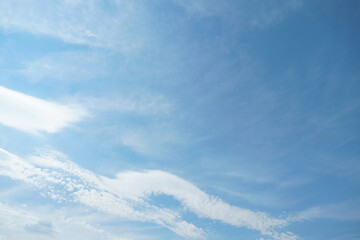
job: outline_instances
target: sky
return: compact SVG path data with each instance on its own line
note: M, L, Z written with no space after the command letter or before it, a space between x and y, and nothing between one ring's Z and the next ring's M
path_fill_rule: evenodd
M0 240L63 240L67 239L110 240L195 239L222 240L360 240L360 2L355 0L268 0L264 1L228 0L1 0L0 5Z

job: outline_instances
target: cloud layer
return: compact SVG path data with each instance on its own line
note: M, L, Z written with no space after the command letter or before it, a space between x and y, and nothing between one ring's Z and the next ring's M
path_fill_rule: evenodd
M171 209L155 206L149 202L151 196L162 194L172 196L177 200L188 210L193 212L202 218L217 220L235 226L259 231L263 235L270 236L274 239L297 239L292 233L278 233L275 228L282 227L289 223L284 219L270 218L266 213L253 211L229 205L218 198L205 193L189 182L168 172L156 170L141 172L121 172L115 178L111 178L99 175L84 169L67 159L62 153L46 150L39 150L38 154L29 156L26 160L11 154L4 150L0 150L0 175L7 176L15 180L20 180L40 190L43 195L58 201L66 201L80 203L109 214L114 214L120 217L136 221L142 221L155 223L165 227L183 237L197 239L205 239L207 234L203 229L183 220L179 212Z

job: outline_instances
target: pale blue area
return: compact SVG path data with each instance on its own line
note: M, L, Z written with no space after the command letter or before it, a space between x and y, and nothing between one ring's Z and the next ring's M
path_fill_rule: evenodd
M54 134L31 135L0 125L0 148L19 155L28 155L34 148L49 146L67 154L71 160L85 168L102 175L113 176L119 171L154 169L169 171L193 183L206 192L236 206L265 212L272 216L295 215L310 208L332 205L346 201L355 201L345 212L340 212L338 217L325 216L291 224L286 229L305 239L360 239L360 217L348 219L346 215L354 211L360 214L360 164L359 160L360 152L360 55L360 6L358 1L303 1L297 6L284 9L281 16L257 25L251 24L252 19L261 19L274 9L281 9L284 3L280 1L268 2L210 1L207 12L194 12L169 1L156 0L138 3L144 14L131 25L135 41L140 39L142 43L136 50L121 51L116 48L68 43L58 38L19 30L0 30L0 86L45 99L63 102L74 99L80 103L87 98L115 98L121 96L137 99L144 95L161 96L173 106L167 113L138 113L112 110L95 112L92 117ZM193 213L184 211L184 219L210 231L213 239L258 239L262 236L257 232L198 217ZM38 68L35 75L24 72L27 65L42 58L62 61L77 66L68 73L66 68L42 73ZM122 144L119 138L125 132L137 132L147 146L141 151ZM160 239L182 239L166 229L154 228L140 233L156 236ZM167 196L156 196L154 201L172 208L181 208L179 203ZM33 203L52 202L35 194L25 200ZM17 185L1 176L0 190ZM30 231L51 232L51 223L43 223L40 229ZM109 15L113 14L110 0L101 4ZM12 199L2 197L4 201L24 202L23 197L15 195ZM86 56L72 61L63 52ZM131 226L153 226L153 224L130 222ZM89 56L94 56L94 61L84 62ZM64 71L60 75L54 71Z

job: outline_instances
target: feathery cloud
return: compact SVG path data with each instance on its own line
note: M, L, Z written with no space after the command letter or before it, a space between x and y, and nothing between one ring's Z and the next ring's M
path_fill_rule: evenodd
M21 31L44 35L57 38L69 43L76 44L83 44L97 47L101 47L125 51L136 48L141 45L141 39L132 26L140 24L141 16L138 12L140 8L134 7L135 3L128 1L111 1L108 6L99 2L94 0L86 1L81 0L77 1L65 1L45 2L37 0L31 1L14 0L16 1L0 1L0 27L8 31ZM110 8L112 14L107 13ZM138 18L134 19L135 15Z

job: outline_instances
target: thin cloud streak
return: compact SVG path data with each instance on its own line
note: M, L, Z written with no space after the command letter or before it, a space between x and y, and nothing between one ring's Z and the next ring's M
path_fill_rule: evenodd
M170 113L174 108L174 104L169 100L165 97L161 95L153 95L145 93L128 96L117 96L97 98L93 98L89 97L85 98L80 98L77 100L87 106L87 108L94 111L103 112L109 112L132 113L142 115L165 115Z
M360 221L360 199L356 199L354 200L350 200L344 201L337 203L319 206L313 207L307 210L301 212L292 218L293 221L300 221L311 220L320 218L331 219L342 221Z
M88 45L92 46L119 50L125 52L140 47L142 42L140 34L136 33L133 26L138 24L140 19L133 19L142 15L137 12L141 9L134 7L135 3L128 1L111 1L109 8L113 9L113 14L106 14L106 7L97 1L92 0L88 1L59 1L48 3L36 0L31 2L27 1L15 0L17 1L0 1L0 27L8 31L16 31L29 32L33 34L40 34L60 39L67 43Z
M87 114L83 109L78 106L63 105L53 102L47 101L28 95L8 89L4 87L0 86L0 123L9 127L10 127L33 134L38 134L43 131L49 133L53 133L57 132L63 128L68 126L83 119Z
M61 153L54 151L40 150L38 154L30 156L25 160L9 153L1 149L0 160L0 174L14 179L23 181L41 190L42 194L58 201L67 201L81 203L106 213L112 214L135 221L143 221L155 223L165 227L183 237L198 239L206 239L206 233L200 228L181 219L180 213L166 208L161 208L151 204L147 201L151 195L163 194L172 196L182 204L186 209L195 213L200 217L216 220L235 226L259 231L263 235L270 236L274 239L297 239L293 233L280 233L274 228L281 228L288 224L287 219L278 219L269 217L266 213L253 211L229 205L216 197L208 195L189 182L170 173L156 170L141 172L124 172L117 174L116 178L110 178L96 174L82 168L69 160Z
M203 16L201 17L218 16L227 19L236 24L233 17L241 13L241 21L245 26L247 25L251 27L263 28L282 21L285 15L294 10L298 9L302 4L302 0L274 1L267 2L261 1L225 1L193 0L173 0L174 3L183 8L191 15L195 17ZM251 12L251 15L243 9L248 9L250 8L255 8L255 12Z
M110 55L103 53L84 51L65 51L61 52L57 52L45 55L35 60L24 62L24 67L18 72L27 77L31 82L50 81L61 81L62 83L71 82L88 81L101 76L103 78L109 75L110 69L107 65L110 65L109 61Z

